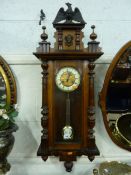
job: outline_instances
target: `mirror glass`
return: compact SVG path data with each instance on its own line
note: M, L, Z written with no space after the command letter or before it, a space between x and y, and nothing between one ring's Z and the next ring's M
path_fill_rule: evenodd
M103 88L100 94L100 100L104 121L105 125L108 132L114 142L118 145L123 148L131 151L131 42L129 42L124 46L123 46L114 58L111 64L110 65L106 75Z

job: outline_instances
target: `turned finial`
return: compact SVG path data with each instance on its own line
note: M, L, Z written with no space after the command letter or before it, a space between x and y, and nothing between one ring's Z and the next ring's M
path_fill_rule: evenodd
M41 35L41 38L45 43L48 38L48 35L45 33L46 27L44 26L42 26L43 32Z
M97 35L94 31L95 27L95 25L93 25L91 26L92 32L90 36L90 39L94 41L97 37Z
M90 40L88 43L88 52L97 53L97 52L101 52L101 48L99 47L99 43L101 42L96 41L97 35L94 31L95 27L95 25L93 25L91 26L92 32L90 35L91 42Z
M40 36L42 40L42 41L39 42L39 47L37 48L37 52L46 53L50 52L50 42L45 41L48 39L48 35L45 33L46 27L44 26L42 26L43 32Z

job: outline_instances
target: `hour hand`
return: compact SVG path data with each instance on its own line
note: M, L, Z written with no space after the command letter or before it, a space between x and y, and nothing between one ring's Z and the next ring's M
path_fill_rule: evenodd
M68 72L66 82L68 82L70 77L71 73Z

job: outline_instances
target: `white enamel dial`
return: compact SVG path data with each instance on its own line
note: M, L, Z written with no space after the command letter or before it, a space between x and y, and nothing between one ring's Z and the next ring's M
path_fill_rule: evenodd
M73 91L77 89L80 83L80 75L78 71L72 67L65 67L61 68L58 72L56 76L56 83L57 87L63 91L69 92Z

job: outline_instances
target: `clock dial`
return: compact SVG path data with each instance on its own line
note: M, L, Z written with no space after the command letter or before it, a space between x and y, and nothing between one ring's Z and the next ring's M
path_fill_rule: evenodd
M58 72L56 76L56 83L57 87L63 91L69 92L73 91L77 89L80 83L80 75L78 71L72 67L63 67L65 68L61 68Z

